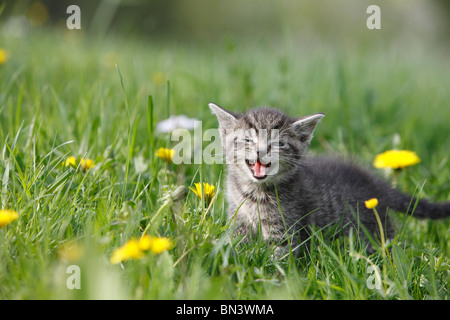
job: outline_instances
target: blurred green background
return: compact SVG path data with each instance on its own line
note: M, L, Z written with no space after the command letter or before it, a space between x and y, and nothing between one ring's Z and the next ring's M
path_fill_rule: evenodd
M427 40L448 45L450 26L450 2L446 0L399 0L395 1L365 0L340 0L302 1L286 0L275 1L265 0L237 0L219 1L197 0L82 0L40 0L6 0L4 11L1 16L3 32L25 35L30 28L64 28L67 17L66 10L69 5L75 4L81 8L82 34L102 36L109 34L115 36L141 36L149 41L160 38L184 42L199 41L216 42L228 37L251 40L276 40L285 37L291 37L300 41L305 38L323 39L333 42L350 41L360 43L377 37L392 41L400 39L408 41L420 41ZM382 27L381 31L371 32L366 27L367 7L373 4L380 6L382 17Z

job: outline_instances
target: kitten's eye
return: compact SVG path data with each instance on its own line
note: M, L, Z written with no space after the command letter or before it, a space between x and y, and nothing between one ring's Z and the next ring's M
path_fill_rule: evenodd
M245 138L244 141L246 143L252 143L253 141L253 140L249 138Z
M275 142L271 143L272 148L273 147L276 147L280 148L284 146L285 144L281 141L277 141L279 142Z

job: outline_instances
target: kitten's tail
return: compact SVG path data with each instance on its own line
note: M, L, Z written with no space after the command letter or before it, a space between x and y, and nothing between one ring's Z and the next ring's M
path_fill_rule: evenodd
M412 196L407 195L395 190L395 191L388 204L390 208L394 209L394 210L410 214L417 218L426 219L442 219L450 216L450 201L438 203L433 203L425 199L419 199L410 197Z

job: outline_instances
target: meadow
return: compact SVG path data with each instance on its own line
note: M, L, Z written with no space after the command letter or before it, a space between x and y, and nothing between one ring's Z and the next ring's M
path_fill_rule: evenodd
M300 258L273 256L273 248L257 238L246 244L228 233L224 184L225 168L221 165L191 164L175 165L154 155L160 147L174 147L169 135L156 132L156 124L172 115L182 114L202 121L203 129L214 128L218 123L207 107L210 101L236 111L243 111L254 106L274 106L295 117L322 111L327 114L317 129L309 152L347 155L379 174L384 173L372 167L374 157L385 150L399 148L415 151L422 161L401 171L396 178L399 189L438 201L450 200L449 127L450 75L447 55L418 45L340 45L311 40L304 42L281 40L276 45L262 41L241 42L228 37L212 45L143 40L138 38L90 38L79 32L35 31L25 39L2 37L1 46L9 51L10 57L0 68L0 195L2 208L10 208L19 213L19 218L0 229L0 299L431 299L448 299L450 270L449 221L423 221L393 213L398 230L397 236L387 244L389 253L379 248L370 256L354 236L332 239L319 230L311 238L311 249ZM146 251L137 258L115 263L110 261L116 249L144 235L170 239L171 245L161 252ZM215 186L213 200L201 199L189 188L200 181ZM80 289L70 287L73 265L80 267ZM93 160L91 165L81 164L82 158ZM76 157L73 164L67 164L68 157Z

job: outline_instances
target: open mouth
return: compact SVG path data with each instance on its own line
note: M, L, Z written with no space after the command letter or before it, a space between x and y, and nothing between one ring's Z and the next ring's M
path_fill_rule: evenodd
M271 163L264 164L262 163L258 160L254 163L250 163L250 161L246 159L246 163L251 171L255 179L262 180L266 178L267 176L267 167L268 169L271 165Z

